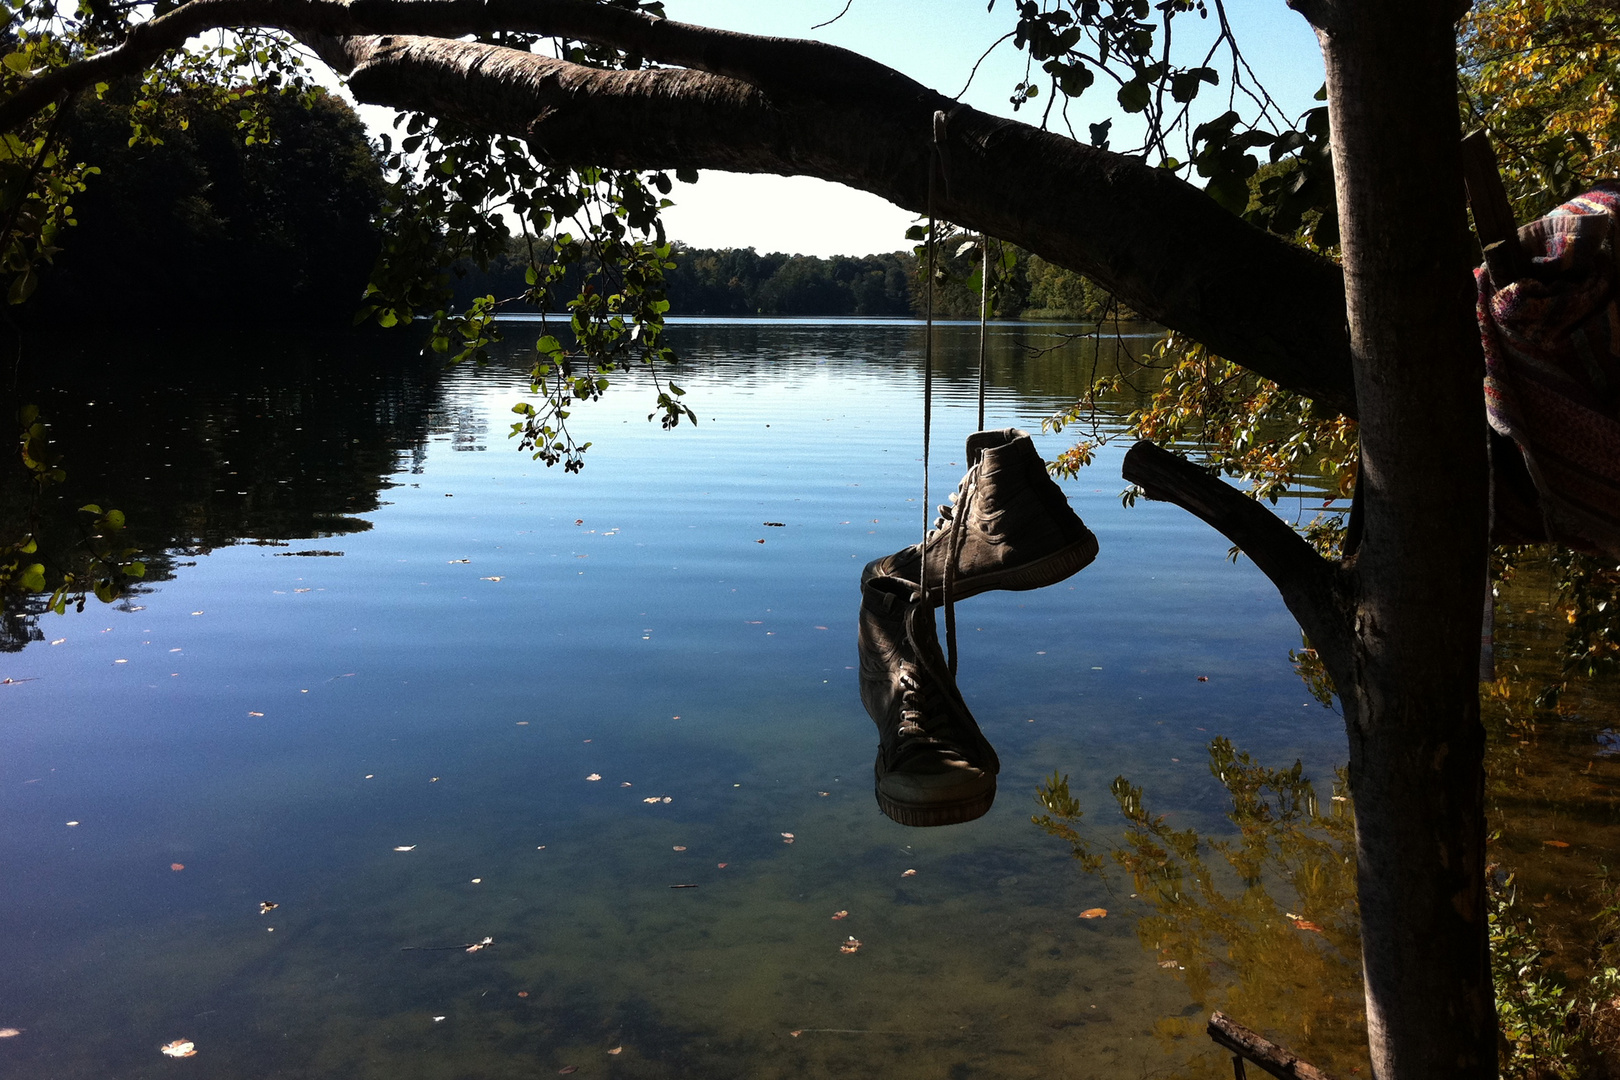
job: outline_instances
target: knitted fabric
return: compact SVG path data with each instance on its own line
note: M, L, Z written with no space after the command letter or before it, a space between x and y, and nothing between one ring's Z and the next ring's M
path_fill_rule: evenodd
M1532 275L1496 290L1484 266L1475 271L1478 294L1477 312L1486 364L1485 393L1490 425L1518 444L1539 494L1549 538L1578 548L1597 548L1620 560L1620 268L1617 251L1620 181L1608 181L1519 230L1519 242L1533 261Z

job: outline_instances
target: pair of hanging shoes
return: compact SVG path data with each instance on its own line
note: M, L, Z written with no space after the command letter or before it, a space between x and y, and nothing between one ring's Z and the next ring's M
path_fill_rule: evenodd
M993 589L1026 590L1053 584L1080 570L1095 558L1098 544L1049 475L1028 434L1017 429L977 432L967 442L968 471L923 542L869 563L863 572L859 644L861 700L879 729L880 743L875 769L877 801L885 814L901 824L923 826L954 824L982 816L993 802L999 760L962 699L938 642L933 607Z

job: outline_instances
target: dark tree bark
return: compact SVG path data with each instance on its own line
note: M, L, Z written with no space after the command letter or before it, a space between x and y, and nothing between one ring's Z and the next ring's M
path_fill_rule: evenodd
M1497 1034L1488 956L1484 870L1483 749L1478 699L1478 643L1487 571L1487 435L1481 396L1483 361L1474 317L1455 72L1455 22L1467 8L1453 0L1331 0L1307 10L1324 48L1344 257L1348 318L1361 414L1363 536L1353 562L1357 588L1349 678L1338 679L1350 741L1369 1029L1375 1070L1380 1077L1494 1077Z

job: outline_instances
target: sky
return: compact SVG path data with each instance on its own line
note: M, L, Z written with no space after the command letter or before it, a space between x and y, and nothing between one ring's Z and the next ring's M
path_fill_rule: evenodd
M838 15L846 0L666 0L666 14L672 19L741 32L821 40L860 52L950 96L959 93L984 50L1015 25L1014 0L998 0L988 12L985 0L849 0L849 10L829 26L812 28ZM812 255L861 255L909 248L903 234L915 218L871 195L816 179L703 172L695 185L677 184L664 220L670 237L695 247L743 247ZM1246 57L1261 81L1292 117L1310 107L1323 78L1320 53L1312 31L1282 0L1228 0L1228 13ZM1007 97L1023 75L1026 56L1007 41L984 61L963 100L982 111L1038 123L1041 116L1029 106L1014 115ZM1118 112L1101 80L1069 111L1075 131L1085 133L1085 124ZM1185 15L1176 22L1178 46L1198 20ZM390 112L366 108L367 122L386 125Z

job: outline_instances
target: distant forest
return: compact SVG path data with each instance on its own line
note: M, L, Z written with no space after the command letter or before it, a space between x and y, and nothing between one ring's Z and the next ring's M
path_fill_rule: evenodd
M825 258L776 252L761 254L752 248L728 249L690 248L676 242L672 259L677 267L665 274L672 316L921 316L925 305L916 256L910 252ZM1017 250L1014 263L995 299L994 315L1004 318L1046 318L1092 320L1131 314L1083 276ZM943 277L935 296L935 315L947 318L977 318L980 308L976 257L940 258ZM516 252L484 269L461 267L454 284L458 304L487 293L502 299L523 293L525 260ZM572 279L565 279L558 293L571 296Z

